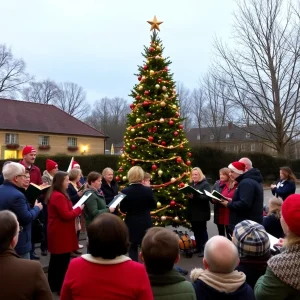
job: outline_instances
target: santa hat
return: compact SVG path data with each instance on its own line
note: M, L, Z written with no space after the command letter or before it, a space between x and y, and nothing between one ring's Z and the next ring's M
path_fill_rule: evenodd
M36 151L34 147L32 146L25 146L22 151L22 156L24 156L31 153L35 153L36 155Z
M55 161L48 159L46 161L46 170L49 172L58 167L58 165Z
M73 161L72 164L72 169L75 168L80 168L80 165L75 161Z
M282 216L284 220L288 226L290 231L300 237L300 221L299 223L300 217L300 195L298 194L294 194L289 196L284 200L282 207Z
M228 168L235 172L235 173L239 174L243 174L245 171L246 166L245 165L244 163L237 161L230 163L228 167Z

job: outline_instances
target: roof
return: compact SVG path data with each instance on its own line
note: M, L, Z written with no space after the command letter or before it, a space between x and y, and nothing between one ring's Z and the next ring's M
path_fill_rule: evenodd
M70 115L53 105L6 99L0 99L0 130L35 132L58 134L82 136L101 137L106 138L107 136L103 133L90 126Z

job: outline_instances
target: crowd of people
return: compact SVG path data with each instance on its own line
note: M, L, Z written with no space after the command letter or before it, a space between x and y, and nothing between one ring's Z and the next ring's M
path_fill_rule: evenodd
M0 299L53 299L53 293L59 294L61 300L82 299L157 299L188 300L201 299L300 299L300 195L296 194L296 178L289 167L281 167L279 182L270 186L274 197L270 199L268 207L264 207L262 177L259 171L248 158L243 158L220 169L220 179L211 187L201 169L197 167L191 169L190 185L202 193L198 195L187 194L187 218L191 224L196 244L193 252L202 258L203 268L199 268L200 262L191 272L189 281L179 271L180 254L178 236L171 228L153 227L150 211L157 207L154 194L151 188L151 176L139 166L132 166L127 175L129 185L121 190L126 195L117 209L108 205L120 191L111 168L106 168L100 173L92 171L84 179L78 163L74 161L69 172L60 171L57 162L47 159L43 177L39 168L35 166L36 150L29 145L23 149L23 159L18 163L6 161L2 171L3 181L0 187L0 274L5 274L0 282ZM36 220L41 220L43 227L43 238L41 242L41 255L50 255L48 278L44 274L35 251L34 228ZM33 204L27 201L25 191L31 183L48 188ZM214 219L219 235L208 238L207 223L211 217L211 205L214 205ZM79 239L82 225L87 229L87 253L83 254ZM213 190L223 195L222 201L211 198L204 192ZM270 241L270 234L278 239L274 248ZM89 196L85 203L76 205L82 196ZM124 221L118 215L119 210L126 215Z

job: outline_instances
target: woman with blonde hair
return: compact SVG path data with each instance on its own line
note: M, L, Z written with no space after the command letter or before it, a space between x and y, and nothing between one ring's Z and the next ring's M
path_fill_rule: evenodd
M118 183L113 179L114 171L110 168L105 168L102 172L102 182L101 189L105 197L106 204L109 204L118 193Z
M199 167L195 167L191 170L190 177L190 186L191 186L203 193L198 195L188 194L187 215L188 219L191 223L195 238L196 244L196 248L193 253L200 253L199 256L203 256L204 247L208 239L207 226L207 221L210 220L211 213L210 206L210 198L204 194L204 190L211 191L211 188L202 171Z
M274 299L300 299L300 266L299 262L300 254L300 194L294 194L286 198L282 205L281 222L282 227L285 234L285 239L279 239L279 245L283 247L281 253L272 257L268 262L268 266L265 275L259 278L255 286L255 296L257 300Z
M144 173L143 169L139 166L134 166L129 170L127 175L129 183L129 186L120 191L127 196L122 200L120 206L120 210L124 213L126 213L125 222L128 228L129 232L130 239L129 256L133 261L138 261L138 246L140 245L145 234L148 229L153 226L150 213L151 210L156 208L157 205L151 188L143 185Z
M284 233L280 222L281 214L281 210L283 202L281 198L279 198L274 197L269 200L269 210L267 215L263 220L263 225L268 233L278 238L280 238L284 237Z

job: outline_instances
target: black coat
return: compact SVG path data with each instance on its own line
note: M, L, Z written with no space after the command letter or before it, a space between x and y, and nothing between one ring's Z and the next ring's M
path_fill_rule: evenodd
M132 184L121 191L121 192L127 195L120 204L120 210L124 213L126 213L125 222L129 230L130 242L136 244L140 244L146 232L153 224L151 219L150 210L156 208L157 204L153 194L152 189L141 184Z
M194 185L194 182L189 185L200 191L203 193L203 195L195 196L195 194L193 198L188 198L187 213L187 217L190 222L206 221L210 220L211 215L210 202L210 197L206 196L204 193L204 189L210 192L211 190L210 184L208 183L206 179L203 179L203 180L199 182Z
M219 180L218 180L213 187L213 190L215 190L219 192L219 193L223 193L222 192L226 185L226 183L222 182ZM215 203L214 204L214 222L215 224L219 224L219 204Z
M105 197L106 204L109 204L118 193L118 185L116 181L114 180L112 180L110 185L108 184L104 178L102 178L102 182L101 189Z
M270 214L270 215L263 218L263 225L268 233L279 239L284 237L284 233L279 218L277 218L275 214Z
M1 186L4 182L4 178L2 174L0 176L0 184Z
M80 198L77 191L74 187L72 183L69 183L67 190L67 194L68 194L73 205L74 205L78 202Z
M244 220L251 220L261 224L263 223L263 196L262 177L260 172L257 168L253 168L236 178L238 185L231 202L228 203L228 207L230 210L230 226L232 230L235 225Z
M295 182L294 182L290 180L280 180L276 183L276 187L272 189L272 194L278 198L278 197L282 198L283 202L289 195L295 194L296 188Z

